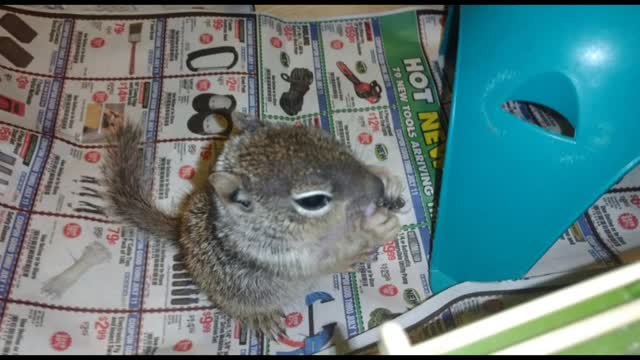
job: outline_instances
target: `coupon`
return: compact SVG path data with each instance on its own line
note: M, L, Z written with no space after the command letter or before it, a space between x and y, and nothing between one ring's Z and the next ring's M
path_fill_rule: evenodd
M160 117L158 129L158 139L211 138L217 138L224 139L228 138L234 129L231 117L233 111L256 114L255 99L250 100L250 82L248 76L231 74L233 75L214 75L194 77L166 79L163 83L163 88Z
M27 225L28 219L27 213L10 210L0 206L0 224L2 224L0 247L2 254L0 266L0 297L5 298L8 296L15 269L15 265L20 251L20 246L22 239L22 235Z
M155 160L154 183L154 192L156 205L165 211L173 213L180 205L185 196L195 189L199 189L208 184L208 178L215 160L222 151L224 144L224 140L211 140L209 141L195 141L165 142L157 144L157 155Z
M73 32L71 49L69 56L66 75L70 77L101 78L148 77L160 74L159 64L163 54L163 42L164 19L119 19L117 20L76 20Z
M250 354L257 354L256 349L260 347L258 339L252 331L248 331L237 321L232 319L225 313L212 309L157 313L144 313L141 328L141 339L139 346L138 353L146 355L158 355L181 354L190 355L205 354L209 355Z
M601 269L616 266L617 262L613 255L606 245L599 241L594 228L583 214L547 251L526 274L525 277L530 277L565 273L571 271Z
M319 100L318 84L322 87L322 78L321 71L316 71L316 61L319 67L319 49L314 50L313 44L318 42L317 25L301 23L288 23L266 16L260 16L260 64L261 108L263 116L270 118L283 119L298 116L308 116L318 115L324 102Z
M420 35L420 39L422 47L427 56L438 91L442 104L450 102L451 92L450 84L442 81L444 77L442 71L444 64L439 64L445 59L441 59L439 55L441 41L444 30L446 15L442 12L422 11L418 11L418 24Z
M106 153L106 149L82 149L57 140L52 146L47 164L43 173L34 207L34 210L52 213L81 216L103 220L108 220L107 205L107 200L104 193L105 189L102 183L101 169Z
M329 99L332 110L362 109L389 105L388 97L385 93L384 83L381 66L385 66L383 56L377 51L376 43L380 44L381 40L378 19L359 19L357 20L334 21L322 23L320 26L323 43L323 49L325 68L328 84Z
M13 299L53 305L59 305L77 308L87 307L105 309L128 309L137 303L140 293L139 283L133 281L134 268L140 261L136 259L136 242L137 230L130 227L72 218L56 218L40 215L32 215L23 243L20 257L16 268L11 295Z
M255 73L256 69L255 48L255 20L254 16L237 17L217 15L213 16L173 17L167 19L166 40L166 50L164 58L164 75L197 75L201 73L238 72L247 73Z
M640 240L640 191L629 190L631 191L620 191L610 192L604 195L599 199L595 203L587 212L589 218L593 223L599 238L610 248L613 253L625 263L633 258L634 254L638 252L638 244Z
M71 30L74 22L69 19L34 16L16 12L8 12L0 9L0 64L6 68L33 73L63 75L67 49L70 44Z
M347 332L347 327L344 323L346 310L345 305L353 305L348 301L342 301L342 287L341 274L335 274L331 276L327 276L316 280L313 284L309 284L310 289L298 299L290 304L283 310L285 314L284 323L286 335L279 337L277 342L270 341L270 339L265 339L264 353L271 355L310 355L325 349L333 344L334 339L339 338L344 339Z
M357 274L349 274L357 280L351 283L358 286L353 289L355 297L359 299L359 306L358 333L370 330L420 304L432 294L428 284L428 265L426 255L429 249L424 246L428 244L429 234L426 228L404 231L399 234L396 240L385 244L378 248L373 262L358 265ZM355 331L348 335L356 335Z
M60 103L56 125L57 134L62 138L79 144L92 145L103 145L107 143L107 136L112 133L114 127L123 124L125 120L141 124L145 122L153 106L152 101L152 89L154 82L150 80L120 80L116 81L100 80L83 81L79 80L66 80Z
M149 245L145 286L145 290L144 309L163 309L167 310L179 308L210 307L213 306L208 299L207 294L200 289L194 282L184 262L184 258L178 253L174 245L170 243L170 239L154 239Z
M52 83L51 79L43 78L30 75L13 72L0 68L0 120L7 123L38 132L44 131L44 121L47 105L50 99L50 92Z
M41 174L48 146L51 140L35 133L5 125L0 125L0 203L12 206L18 206L25 209L29 209L33 201Z
M444 29L446 17L445 13L441 11L434 11L426 10L424 11L417 11L419 29L420 33L421 43L430 62L433 70L434 70L435 61L439 59L438 58L442 36Z
M132 314L101 312L92 313L57 310L19 304L10 304L5 307L4 318L0 332L0 339L3 355L14 355L18 354L31 355L121 355L133 354L136 335L138 314Z

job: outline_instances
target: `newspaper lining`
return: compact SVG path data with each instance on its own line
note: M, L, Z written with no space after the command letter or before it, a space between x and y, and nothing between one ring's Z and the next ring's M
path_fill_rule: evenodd
M640 171L634 169L584 213L521 280L496 283L464 283L434 296L429 287L428 263L438 178L442 162L451 92L437 57L446 13L441 9L418 9L368 16L289 22L261 14L207 12L194 7L187 10L103 8L96 12L71 15L55 9L1 6L0 11L0 39L4 38L0 56L0 251L0 343L2 354L305 354L371 351L381 323L395 318L410 330L414 340L433 336L548 291L550 283L565 284L575 271L601 271L630 261L640 242ZM356 272L336 274L314 284L314 291L286 309L287 336L276 343L262 338L214 308L189 277L175 249L111 218L100 195L100 166L104 158L104 140L112 125L126 117L145 126L145 170L158 207L171 211L193 186L207 177L202 169L215 160L231 130L225 117L208 118L194 109L194 98L220 110L255 113L266 120L325 129L369 163L383 166L402 177L409 210L400 215L402 231L396 240L378 248L376 262L359 265ZM506 110L554 130L554 118L523 103L509 103ZM303 94L291 92L290 81L305 81L309 89Z

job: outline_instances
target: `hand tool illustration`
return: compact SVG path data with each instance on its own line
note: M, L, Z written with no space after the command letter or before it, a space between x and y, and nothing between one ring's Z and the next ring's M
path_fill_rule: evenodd
M187 122L187 127L192 133L200 135L217 135L223 137L227 137L231 132L233 125L231 118L231 113L235 110L237 102L234 96L230 95L221 95L209 93L204 93L196 96L192 102L192 106L196 113L189 118Z
M20 18L14 14L7 13L0 18L0 27L4 28L13 38L6 36L0 36L0 54L15 66L21 68L25 68L33 61L34 57L13 39L14 38L24 44L31 43L33 39L37 36L37 32Z
M366 100L373 104L377 103L381 97L382 89L380 85L375 80L369 83L366 83L359 80L347 66L346 64L339 60L336 64L345 77L353 83L355 91L357 96Z
M298 114L302 109L304 96L309 90L314 78L313 73L309 70L305 68L294 68L291 72L290 76L284 73L281 74L281 78L290 84L290 89L282 94L279 101L280 106L288 115L292 116Z
M238 60L238 52L234 47L230 46L218 46L220 47L206 48L190 52L187 56L186 65L189 70L193 72L204 71L208 71L221 69L225 69L229 70L235 66ZM230 53L234 56L231 63L226 66L222 65L212 65L215 64L219 64L222 58L219 54ZM209 64L213 64L209 66L194 66L192 62L198 59L198 63Z
M140 23L133 23L129 25L129 35L128 40L131 44L131 49L129 67L129 75L133 75L135 71L135 58L136 44L141 41L143 23L139 22Z
M26 107L24 103L20 101L10 98L6 96L0 95L0 110L8 112L18 116L23 117L25 113Z
M41 289L42 293L55 299L59 298L83 276L87 272L94 267L108 262L112 256L108 248L100 242L94 241L85 247L80 257L74 260L72 265L59 274L46 281Z
M319 291L308 294L305 299L308 310L309 336L305 337L303 341L295 341L287 338L279 340L288 345L299 348L291 351L276 352L276 355L310 355L319 351L330 342L337 324L336 323L332 323L322 326L322 330L315 334L313 311L313 304L318 301L321 303L327 303L335 300L331 295L325 292Z
M15 66L21 68L25 68L33 61L34 57L14 40L12 38L4 36L0 36L0 54Z
M7 153L0 151L0 161L8 166L0 164L0 172L11 177L13 173L13 167L16 162L16 157ZM0 195L4 195L4 192L9 184L9 180L0 177Z
M7 13L0 18L0 26L3 28L15 38L22 43L29 43L36 37L38 33L30 26L19 17L16 15L11 13Z

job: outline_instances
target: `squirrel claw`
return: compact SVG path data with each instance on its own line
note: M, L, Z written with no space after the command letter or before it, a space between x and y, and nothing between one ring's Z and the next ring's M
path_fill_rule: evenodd
M267 314L262 314L253 316L247 319L251 328L264 337L267 337L273 341L278 342L278 338L285 336L286 338L286 331L283 324L284 312L280 310Z

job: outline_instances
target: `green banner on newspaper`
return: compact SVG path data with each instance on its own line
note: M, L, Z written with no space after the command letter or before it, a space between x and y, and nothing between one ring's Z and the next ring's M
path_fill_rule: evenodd
M419 182L417 186L423 201L429 210L428 216L431 220L435 216L434 199L437 174L441 171L446 137L440 104L434 79L428 62L423 52L420 40L417 19L415 12L409 12L385 16L380 18L381 29L387 63L396 96L397 109L410 157Z

